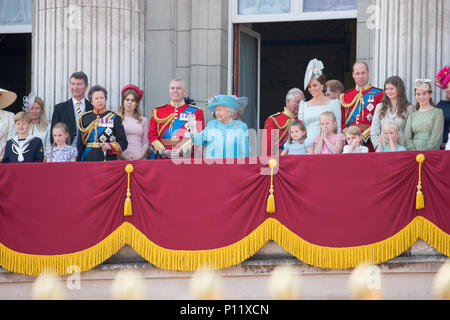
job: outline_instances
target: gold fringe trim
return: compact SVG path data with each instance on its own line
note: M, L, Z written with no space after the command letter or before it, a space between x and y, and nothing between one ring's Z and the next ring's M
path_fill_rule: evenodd
M403 229L391 237L382 241L368 245L342 248L318 246L303 240L274 218L269 218L247 236L234 244L219 248L207 250L172 250L161 247L149 240L146 236L130 223L125 222L101 242L87 249L78 252L60 255L33 255L16 252L0 244L0 265L7 270L27 275L36 276L49 268L61 275L68 274L71 266L78 266L80 271L87 271L100 264L113 255L126 244L130 245L134 250L146 260L159 268L167 270L192 271L206 265L216 269L226 268L239 264L253 255L270 240L274 240L284 249L300 260L315 267L341 269L353 268L364 262L376 264L389 260L399 255L409 248L419 237L446 256L450 256L450 235L446 233L424 218L419 215Z
M446 256L450 256L450 235L446 233L424 218L419 215L404 228L394 235L384 240L369 245L337 248L338 247L325 247L312 244L302 239L276 220L272 221L273 229L272 239L287 251L300 260L315 267L325 268L342 269L353 268L362 263L378 264L394 258L404 252L416 242L418 238L421 238Z
M17 252L6 247L0 243L0 265L8 271L19 273L32 276L38 276L41 272L49 269L59 275L63 275L72 273L69 268L73 266L77 266L81 272L89 270L100 264L120 250L126 244L125 233L126 226L123 224L103 240L97 244L87 249L73 253L58 255L37 255L21 253Z
M193 271L201 267L207 266L214 269L222 269L236 265L247 259L253 255L269 241L271 236L272 222L268 219L246 237L239 241L231 245L219 248L207 250L174 250L163 248L155 244L133 226L129 225L130 228L128 234L131 236L128 243L134 250L146 260L159 268L167 270Z

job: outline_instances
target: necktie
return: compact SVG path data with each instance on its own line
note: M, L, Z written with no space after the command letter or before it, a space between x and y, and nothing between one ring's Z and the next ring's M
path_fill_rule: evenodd
M82 102L78 101L76 103L76 108L78 115L81 115L82 111L81 113L81 109L80 107L81 103Z

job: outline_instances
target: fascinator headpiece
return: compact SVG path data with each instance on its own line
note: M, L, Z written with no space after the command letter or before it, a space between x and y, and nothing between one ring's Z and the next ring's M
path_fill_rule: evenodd
M427 91L432 90L431 84L432 86L432 80L430 79L416 79L415 82L415 89L423 90Z
M322 74L322 71L324 68L322 61L316 59L312 59L308 64L305 74L304 83L304 89L306 90L308 86L311 79L315 79L319 78Z
M28 96L24 96L23 99L23 103L22 110L26 112L29 112L31 109L35 101L36 96L32 93L31 92Z
M435 85L440 88L443 89L445 89L450 81L450 68L449 66L445 66L436 76L436 81Z

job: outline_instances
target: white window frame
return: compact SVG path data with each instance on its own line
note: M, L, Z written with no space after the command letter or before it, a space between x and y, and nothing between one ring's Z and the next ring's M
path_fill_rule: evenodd
M238 15L238 0L229 0L230 8L231 24L244 23L273 22L294 21L322 20L345 19L353 19L357 18L357 10L326 11L310 12L303 12L303 0L291 0L291 12L283 14L269 14L247 15Z
M32 33L32 24L24 24L22 25L0 25L0 34L7 34L26 33Z

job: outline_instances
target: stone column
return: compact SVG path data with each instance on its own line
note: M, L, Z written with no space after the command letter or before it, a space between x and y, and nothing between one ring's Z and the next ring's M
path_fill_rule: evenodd
M45 1L33 1L33 26L32 91L43 98L46 104L48 118L51 118L54 104L67 100L70 96L69 85L69 76L76 71L84 71L89 79L89 87L96 84L104 86L108 92L108 98L107 107L117 111L120 104L120 91L123 86L130 83L144 87L144 20L145 4L144 0L47 0Z
M375 29L377 28L376 21L377 16L376 16L378 8L375 6L376 0L359 0L358 3L357 26L357 30L356 34L357 40L357 50L356 54L357 56L357 60L361 60L366 62L369 66L369 70L373 70L374 48ZM377 86L380 84L374 83L373 75L372 73L371 82L373 85Z
M382 86L386 78L393 75L398 75L404 80L407 90L407 95L411 102L415 104L414 89L414 82L416 78L426 78L433 79L438 71L445 65L450 65L450 20L446 17L450 17L450 3L446 0L402 0L396 1L376 0L376 5L380 11L380 21L379 26L375 31L374 66L372 74L375 78L375 83ZM434 100L439 101L443 95L443 91L434 87Z
M189 96L197 101L197 106L204 108L209 96L227 92L227 42L228 2L224 0L168 0L166 1L149 1L147 4L145 33L146 45L145 65L146 73L146 90L149 94L146 103L146 113L150 114L152 108L168 103L168 88L170 80L174 78L180 78L184 79ZM210 112L206 112L207 117Z

